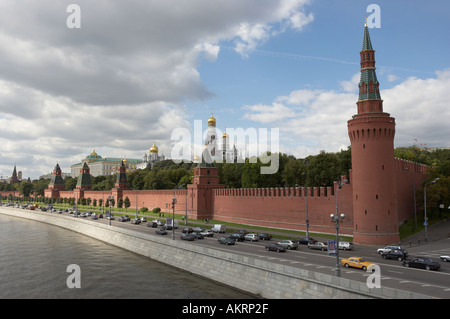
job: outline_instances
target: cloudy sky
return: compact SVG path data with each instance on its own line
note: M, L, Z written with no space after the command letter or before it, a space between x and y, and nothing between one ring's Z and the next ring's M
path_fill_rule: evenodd
M181 128L194 133L196 123L201 120L206 131L208 117L213 113L219 130L243 128L279 129L279 150L300 158L316 154L321 150L335 152L348 147L347 122L356 111L359 59L365 18L379 18L380 25L369 30L376 54L377 73L385 110L397 119L395 146L425 145L429 147L450 147L450 35L450 3L446 0L421 1L287 0L51 0L1 0L0 8L0 173L3 177L11 175L14 164L27 177L35 178L52 171L57 162L65 172L94 150L103 157L142 158L155 141L161 152L169 158L174 147L173 132ZM367 10L370 3L379 5L379 15ZM77 4L80 12L72 10L71 4Z

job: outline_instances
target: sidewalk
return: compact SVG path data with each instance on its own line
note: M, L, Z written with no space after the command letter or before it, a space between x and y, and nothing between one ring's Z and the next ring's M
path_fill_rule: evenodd
M448 219L445 223L441 221L428 227L427 231L428 235L428 242L431 242L439 240L450 237L450 222ZM403 245L409 244L407 245L420 245L425 243L425 230L423 230L409 237L402 240Z

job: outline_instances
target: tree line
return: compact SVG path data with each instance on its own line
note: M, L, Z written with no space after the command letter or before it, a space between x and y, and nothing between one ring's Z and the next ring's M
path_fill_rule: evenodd
M242 163L216 163L215 165L218 169L220 181L227 188L287 187L304 186L332 186L334 181L338 181L341 175L348 175L351 164L351 152L350 148L334 153L322 151L318 154L302 158L298 158L282 153L278 154L279 165L278 170L275 174L261 174L261 167L270 165L272 163L264 164L259 158L247 159ZM186 188L192 182L193 172L198 163L176 163L169 159L156 163L152 168L140 169L127 173L127 179L129 187L136 190L148 190ZM394 149L395 156L401 158L428 165L433 167L429 175L429 181L439 177L439 182L431 185L427 188L431 202L450 204L450 150L437 150L432 152L413 146ZM24 181L12 185L0 182L0 191L19 191L22 196L42 196L51 179L41 179L32 181ZM116 175L91 177L93 190L109 190L113 188L116 181ZM67 177L63 180L67 191L76 188L77 178Z

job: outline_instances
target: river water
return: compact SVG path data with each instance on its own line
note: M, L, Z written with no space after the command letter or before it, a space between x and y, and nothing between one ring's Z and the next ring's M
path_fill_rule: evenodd
M30 220L0 215L0 298L44 299L81 299L100 298L115 299L119 298L178 299L249 299L253 296L234 289L188 273L114 246L62 228ZM67 281L74 282L73 276L78 273L80 288L69 288ZM68 267L73 264L80 266L78 272Z

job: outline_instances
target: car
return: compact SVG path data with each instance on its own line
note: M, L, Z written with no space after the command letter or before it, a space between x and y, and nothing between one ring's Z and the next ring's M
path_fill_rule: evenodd
M402 263L403 266L408 267L420 268L428 270L436 270L440 269L440 264L436 262L433 262L430 258L426 257L416 257L411 260L403 260Z
M321 251L328 250L328 248L327 244L323 243L319 241L317 241L313 244L308 244L308 248L310 249L323 250Z
M238 230L235 232L243 235L244 235L244 236L249 233L247 230L244 230L240 229L242 230Z
M130 217L127 215L123 215L124 218L128 221L130 221Z
M199 233L206 237L212 237L214 236L214 232L211 230L204 230Z
M230 245L234 245L235 243L235 242L232 238L228 237L222 237L218 239L218 242L221 244Z
M259 233L258 236L260 240L269 240L273 237L269 234L265 233Z
M91 217L91 219L96 220L98 220L98 218L97 214L92 214Z
M252 241L257 241L259 240L258 235L253 233L249 233L250 234L246 234L244 237L245 240Z
M164 227L160 227L162 228L156 230L155 233L161 235L167 235L167 232Z
M298 243L291 240L283 240L277 243L277 244L281 245L285 247L289 250L293 249L297 249L299 244Z
M316 242L318 241L310 237L306 237L296 240L297 243L305 245L311 244Z
M265 245L265 249L268 251L275 251L280 252L284 252L288 249L284 246L280 245L277 243L271 243L273 244L269 244Z
M106 217L108 220L114 220L114 215L112 214L107 214Z
M341 259L340 264L347 268L350 267L362 269L362 270L367 271L367 270L370 266L374 265L374 263L366 261L364 258L360 257L348 257L350 258L345 258Z
M186 233L188 234L194 232L193 228L189 227L185 228L182 230L182 233Z
M443 255L439 257L441 258L440 259L444 261L445 262L450 262L450 255Z
M308 248L311 249L317 250L321 250L323 251L328 250L327 244L326 244L322 242L314 242L316 243L308 244Z
M143 223L148 221L147 220L146 217L140 217L140 221Z
M243 234L239 233L234 233L229 236L229 237L236 241L244 241L245 239Z
M381 254L381 256L385 259L396 259L399 261L403 261L407 257L403 251L399 250L391 249L393 250L390 250Z
M400 250L404 252L407 257L408 255L407 251L402 248L402 246L398 245L388 245L383 248L381 248L377 249L378 254L382 255L381 254L386 252L390 250Z
M193 241L196 239L195 236L191 235L193 234L187 233L182 233L180 237L182 240Z
M63 213L62 209L58 209L57 212L58 214L62 214Z
M148 224L147 222L147 227L157 228L158 226L156 222L149 222Z
M338 246L339 249L344 250L353 250L354 248L354 246L352 242L343 241L339 241Z
M134 224L140 224L141 223L141 219L139 218L133 218L132 220L131 218L131 223Z
M129 220L127 217L123 216L119 217L118 221L121 222L125 222Z
M192 228L193 230L193 232L201 232L205 230L204 228L200 227L196 227Z
M198 232L194 232L190 234L195 237L197 239L204 239L204 236Z

